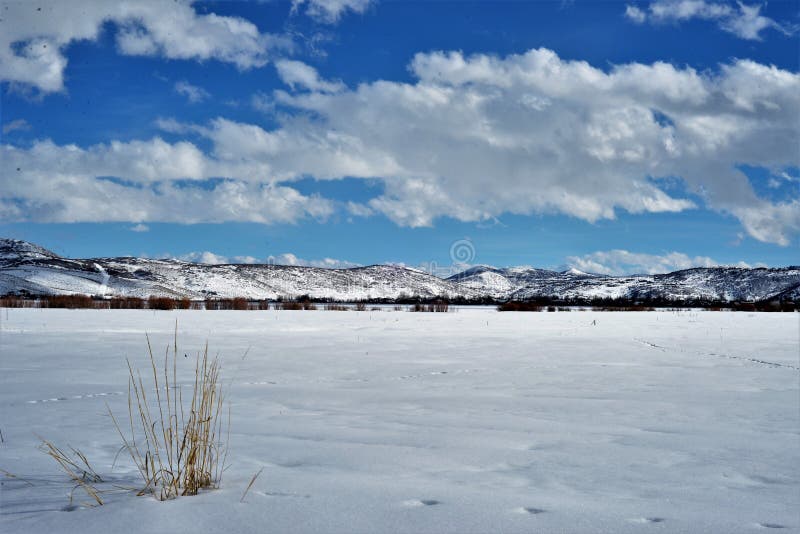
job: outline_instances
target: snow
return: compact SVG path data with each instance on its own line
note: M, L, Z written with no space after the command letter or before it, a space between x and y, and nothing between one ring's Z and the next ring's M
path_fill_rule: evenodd
M378 265L341 269L270 265L204 265L172 260L154 260L128 257L124 258L67 259L27 242L0 238L0 293L115 295L143 297L156 296L174 296L201 299L208 297L263 299L308 295L315 298L343 301L378 299L400 299L411 296L419 297L525 299L540 297L570 299L612 298L631 299L653 298L677 301L696 300L766 300L778 298L792 298L800 289L800 267L772 268L737 268L719 267L690 269L667 274L619 277L592 275L573 269L561 272L526 267L498 268L478 265L446 279L422 271L394 265Z
M499 313L490 308L463 308L440 314L397 312L385 310L368 312L282 311L244 312L0 309L0 467L20 478L2 478L0 532L349 532L751 532L783 526L782 532L800 532L800 396L800 315L795 313L649 312ZM169 345L176 318L181 351L193 356L206 340L224 359L233 416L229 468L220 489L163 503L121 491L107 494L103 507L67 507L71 486L52 460L37 450L37 435L81 449L110 485L134 485L134 469L123 454L111 468L121 444L105 411L106 402L116 414L127 414L125 357L146 370L145 331L159 352ZM243 503L239 501L250 479L264 467ZM192 358L178 358L184 374L190 370ZM87 500L76 490L77 503Z

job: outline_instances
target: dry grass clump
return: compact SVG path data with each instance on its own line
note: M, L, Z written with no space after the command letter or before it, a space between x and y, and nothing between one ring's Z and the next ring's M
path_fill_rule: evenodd
M128 410L130 433L126 434L109 408L109 413L143 481L139 495L150 493L161 501L183 495L196 495L200 489L217 487L221 479L227 453L227 436L223 436L224 417L223 408L224 395L221 390L220 375L221 367L217 358L209 359L207 344L202 353L197 356L191 398L185 404L177 378L177 334L173 348L171 374L169 367L169 348L165 354L163 370L158 368L149 340L147 339L153 382L143 380L140 372L134 370L128 361L129 377ZM228 435L230 417L228 413Z
M138 370L134 371L129 361L128 420L129 434L124 431L108 406L109 415L140 475L143 483L137 495L151 494L161 501L187 495L195 495L202 489L218 487L225 467L230 429L230 414L223 414L224 397L220 381L221 365L217 358L209 358L207 344L202 352L197 354L190 398L185 401L178 381L177 364L177 325L170 361L169 346L165 352L163 370L158 367L148 336L147 341L152 380L144 380ZM85 455L75 448L69 447L69 452L56 446L52 442L42 439L41 450L55 460L75 484L73 490L81 488L99 505L104 505L100 491L95 485L104 482L91 465ZM118 488L127 491L132 488Z
M42 443L40 449L54 459L72 480L76 484L73 491L78 488L83 489L99 506L104 504L99 491L93 484L103 482L102 478L98 475L89 463L85 455L78 450L70 447L72 454L68 453L56 446L51 442L41 438ZM70 493L70 503L74 494Z

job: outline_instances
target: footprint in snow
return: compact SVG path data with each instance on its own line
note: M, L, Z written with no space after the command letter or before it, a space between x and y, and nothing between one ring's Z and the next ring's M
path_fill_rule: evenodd
M441 502L437 500L429 499L422 499L424 500L416 499L409 500L403 501L403 505L409 507L413 507L432 506L441 504Z
M536 515L546 512L546 510L540 508L530 507L517 507L514 511L521 514Z

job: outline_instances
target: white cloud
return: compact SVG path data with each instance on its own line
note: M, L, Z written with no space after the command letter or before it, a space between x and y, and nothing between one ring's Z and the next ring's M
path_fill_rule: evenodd
M198 103L209 98L211 95L206 90L201 87L193 85L184 80L185 81L179 81L174 84L174 90L179 94L185 96L190 103Z
M333 202L316 196L304 196L295 190L269 180L269 165L256 161L229 161L205 154L190 142L167 143L158 137L148 141L116 142L91 146L85 149L72 145L57 145L49 141L37 141L28 150L0 144L0 219L23 221L58 222L158 221L187 223L206 222L244 221L267 223L297 221L306 217L325 218L333 212ZM238 178L210 181L221 176L233 176Z
M163 255L160 257L175 259L188 262L212 265L231 264L263 264L316 267L325 268L348 268L361 266L359 264L343 260L328 258L317 260L310 260L302 259L291 253L286 253L275 256L270 256L265 259L266 260L247 255L227 256L218 254L208 251L197 251L175 256L168 254Z
M317 260L308 260L302 259L291 253L284 253L276 256L270 256L266 259L268 263L276 265L301 266L305 266L327 268L348 268L361 266L359 264L344 260L328 258Z
M263 113L270 113L274 112L275 108L275 103L271 96L266 94L262 92L257 92L251 96L250 103L252 108Z
M350 11L358 14L365 12L372 0L292 0L292 13L298 12L301 8L305 8L305 14L317 21L322 23L333 24L337 22L345 12Z
M193 263L208 264L212 265L217 264L227 264L231 263L228 257L220 255L207 251L201 252L192 252L178 256L176 259Z
M375 212L370 207L363 204L350 201L346 202L346 209L349 214L358 217L368 217L374 215Z
M280 131L269 134L271 140L293 136L318 145L309 151L320 161L327 154L348 172L330 172L330 176L383 177L386 192L367 204L402 225L426 226L442 215L465 221L487 220L504 213L563 213L590 221L614 217L618 208L633 213L687 210L695 206L693 201L665 193L651 177L682 176L688 190L701 196L707 207L739 216L749 233L761 240L785 244L796 231L800 208L796 202L770 203L757 196L746 176L736 166L743 164L779 169L797 165L800 136L794 119L800 112L800 75L743 59L721 66L717 73L704 73L663 63L618 65L605 72L581 61L566 61L544 48L502 58L482 54L466 57L459 52L418 54L409 68L419 81L415 84L378 81L333 94L317 92L299 94L275 93L278 103L313 114L287 120ZM334 135L352 148L345 152L328 140ZM758 221L752 211L763 213L765 221Z
M563 60L550 50L537 49L504 57L438 52L416 55L410 66L416 83L379 80L332 92L318 76L291 78L303 91L276 91L271 95L279 111L280 125L273 130L220 118L199 126L162 118L157 124L174 134L205 137L207 152L188 140L169 143L159 138L81 147L37 141L29 149L0 145L0 217L11 220L56 220L205 221L238 220L287 223L306 217L325 217L334 210L333 202L292 190L291 181L306 177L320 179L358 178L382 181L382 194L362 204L340 205L352 214L383 213L402 226L427 226L442 216L464 221L490 221L503 214L564 214L592 222L615 217L619 209L632 213L677 212L697 207L687 195L696 194L706 208L737 216L748 234L762 241L786 244L800 231L800 201L791 197L775 202L758 196L740 165L763 167L776 176L797 167L800 136L795 118L800 114L800 74L740 59L705 73L664 63L616 65L605 71L582 61ZM228 178L213 188L185 186L185 180L202 182L215 177ZM685 192L661 188L668 177L681 177ZM129 182L98 180L97 176L112 176Z
M139 223L135 225L130 228L131 231L139 233L147 232L151 229L147 225Z
M72 43L85 40L96 41L105 23L113 22L118 52L127 55L141 55L200 61L212 59L233 64L241 70L266 65L271 49L288 46L282 38L260 33L254 24L241 18L197 13L189 2L111 2L104 0L78 0L74 1L44 0L36 2L7 2L3 4L3 31L0 35L0 80L32 86L45 93L64 90L64 70L69 63L63 51Z
M794 29L762 15L761 10L763 6L759 4L748 5L742 2L737 2L736 6L726 3L703 0L657 0L650 3L646 11L634 5L626 5L625 16L634 22L641 24L648 20L655 23L680 22L695 19L708 20L717 22L720 28L743 39L752 40L760 40L762 30L773 29L788 35L794 33Z
M647 17L646 13L636 6L627 5L625 11L625 16L633 21L637 23L644 23Z
M301 88L326 93L334 93L344 89L344 85L340 82L329 82L320 78L316 70L312 67L300 61L286 60L281 60L275 63L279 76L283 82L292 87L292 89Z
M24 119L17 119L4 124L3 123L2 129L2 133L6 134L10 133L14 131L28 131L31 129L31 125Z
M569 266L585 272L609 275L644 274L659 274L697 267L711 267L721 265L710 257L700 256L691 257L683 253L673 252L662 255L629 252L625 250L611 250L609 251L598 251L580 257L576 256L568 257L566 262ZM733 266L740 267L751 267L747 263L739 262ZM762 263L755 266L763 266Z

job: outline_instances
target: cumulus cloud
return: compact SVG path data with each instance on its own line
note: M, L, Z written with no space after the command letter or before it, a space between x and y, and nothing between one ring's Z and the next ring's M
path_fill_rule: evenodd
M267 258L267 263L276 265L299 266L303 266L327 268L348 268L362 266L359 264L348 261L329 258L325 258L318 260L310 260L302 259L291 253L284 253L279 255L273 256L272 255Z
M3 14L3 31L0 35L0 80L32 86L45 93L64 90L64 74L68 61L63 51L73 42L87 40L97 40L105 23L113 23L118 52L125 55L156 56L187 60L216 60L230 63L243 70L266 65L271 49L288 45L282 38L261 33L254 24L241 18L197 13L189 2L109 2L105 0L86 0L72 1L44 0L40 2L5 2Z
M10 133L14 131L27 131L31 129L31 125L24 119L16 119L2 125L2 133L6 134Z
M661 62L620 64L604 70L582 61L564 60L545 48L503 57L445 52L417 54L409 66L416 82L377 81L348 88L319 78L315 70L293 63L283 74L294 90L278 90L271 94L280 122L274 129L218 118L199 126L162 118L157 124L173 134L204 137L205 151L190 141L167 142L159 138L102 144L84 148L42 140L25 149L4 145L0 154L0 217L15 220L129 220L137 222L180 220L187 222L230 220L285 222L308 216L323 217L335 210L333 202L296 192L290 182L305 177L323 179L359 178L382 181L382 193L366 202L342 206L355 216L381 212L401 226L430 226L440 217L476 222L493 220L503 214L564 214L591 222L615 217L619 210L635 213L676 212L703 207L736 216L752 238L787 245L800 229L800 199L764 199L756 193L740 166L765 168L775 175L797 168L800 136L795 118L800 114L800 74L746 60L735 60L706 73ZM663 187L672 176L682 178L681 189Z
M659 255L632 252L617 249L608 251L598 251L582 256L567 257L567 265L582 271L596 274L615 275L638 274L658 274L697 267L711 267L721 265L710 257L700 256L691 257L683 253L675 252ZM742 267L751 267L748 263L740 262L733 266Z
M736 60L709 74L664 63L619 65L605 71L581 61L565 61L546 48L503 58L481 54L466 57L458 52L417 54L410 66L417 83L378 81L333 94L276 92L277 102L311 114L285 122L279 135L293 134L307 140L335 135L355 148L349 152L349 176L382 177L386 193L369 201L369 207L406 226L430 226L436 217L447 216L464 221L487 220L503 213L564 213L589 221L614 217L618 208L633 213L680 211L696 207L694 200L665 192L659 186L658 177L682 176L687 190L699 196L708 208L737 215L753 238L787 245L800 220L800 204L790 199L774 205L758 197L738 165L745 164L778 170L797 165L798 128L793 118L800 114L800 75L747 60ZM315 158L342 146L320 143ZM355 166L361 154L370 154L370 165Z
M296 13L304 10L305 14L318 22L329 24L335 24L346 12L351 11L355 13L361 13L365 12L372 0L292 0L292 12Z
M175 83L173 87L176 93L186 97L190 103L198 103L209 98L211 95L206 90L201 87L193 85L184 80Z
M697 19L715 21L721 29L733 34L742 39L751 40L760 40L762 30L773 29L790 36L796 30L760 14L763 5L758 4L748 5L740 1L735 4L702 0L657 0L650 3L646 11L634 5L626 5L625 16L634 22L640 24L650 21L656 23L679 22Z
M0 144L0 220L59 222L157 221L189 223L206 222L245 221L265 223L295 222L306 217L325 218L333 212L333 202L317 196L304 196L295 189L259 179L269 175L269 166L256 161L234 162L205 154L190 142L167 143L158 137L149 141L115 142L91 146L85 149L72 145L57 145L49 141L37 141L28 150ZM219 176L239 176L228 179Z

